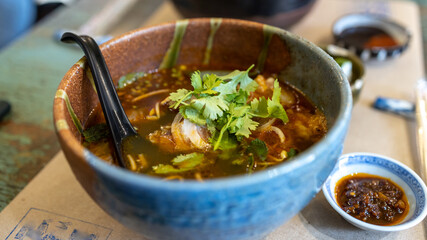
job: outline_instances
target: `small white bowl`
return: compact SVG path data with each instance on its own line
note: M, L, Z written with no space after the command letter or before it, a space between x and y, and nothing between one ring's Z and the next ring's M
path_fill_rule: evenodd
M387 157L371 153L352 153L341 156L331 174L323 185L323 192L327 200L334 209L346 220L355 226L365 230L370 230L387 232L394 231L400 231L414 226L422 221L427 214L427 207L426 203L427 195L427 189L425 184L417 174L408 167L397 161ZM336 183L342 178L353 173L365 173L379 176L387 178L391 180L402 188L406 195L410 207L407 215L401 222L395 225L387 226L380 226L364 222L353 217L340 208L335 197L335 191Z

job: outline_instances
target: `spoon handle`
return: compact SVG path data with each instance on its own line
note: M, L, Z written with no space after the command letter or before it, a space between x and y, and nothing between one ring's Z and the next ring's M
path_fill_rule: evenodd
M121 150L120 148L121 140L129 136L136 135L137 133L129 121L121 105L112 80L103 56L97 44L93 38L84 35L80 36L70 32L67 32L62 35L61 41L66 42L77 42L83 50L88 61L90 69L93 75L95 84L107 124L110 128L115 144L118 155L121 155ZM120 158L123 156L117 156Z

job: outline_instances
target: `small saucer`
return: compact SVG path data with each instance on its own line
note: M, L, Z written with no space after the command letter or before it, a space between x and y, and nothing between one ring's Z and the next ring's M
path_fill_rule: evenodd
M382 231L382 232L399 231L412 227L421 222L427 214L427 188L425 184L415 172L403 164L397 161L387 157L371 153L352 153L341 156L331 174L326 181L322 189L325 196L330 205L346 220L355 226L365 230ZM343 210L339 206L336 199L335 192L336 184L340 179L354 173L365 173L375 175L389 179L401 187L405 193L409 204L409 212L401 222L395 225L383 226L371 224L357 219L348 214Z
M364 78L365 68L363 63L359 57L347 49L343 48L334 45L320 46L326 52L340 65L347 76L349 81L352 92L353 98L353 105L357 102L361 91L364 84ZM347 72L341 64L337 61L339 57L340 58L348 59L351 63L350 69L350 73Z
M395 58L401 55L408 47L411 35L405 27L386 17L381 15L362 13L346 15L338 19L333 26L333 33L336 45L346 48L358 55L363 61L374 60L383 61L389 58Z

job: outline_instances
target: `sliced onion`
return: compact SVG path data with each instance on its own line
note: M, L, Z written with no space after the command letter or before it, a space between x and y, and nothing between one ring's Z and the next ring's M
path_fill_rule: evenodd
M274 123L276 119L277 118L273 118L271 119L267 122L257 128L258 129L256 130L261 132L266 130L270 128Z
M202 139L206 142L209 142L210 134L209 130L205 127L197 125L197 129L198 133Z
M141 100L158 94L163 94L168 93L171 91L168 89L160 89L158 90L144 94L134 98L134 99L131 100L131 102L136 102Z
M273 131L279 136L281 144L282 143L285 141L285 136L281 129L277 128L279 127L272 126L271 129Z
M202 138L199 134L198 127L199 126L186 119L184 119L183 123L181 126L181 132L183 137L191 142L193 146L199 149L205 149L209 147L209 143L208 143L202 139Z
M176 145L176 149L179 150L188 150L190 147L185 141L182 136L181 131L181 120L183 119L182 115L178 113L175 117L172 123L171 127L171 131L173 139Z

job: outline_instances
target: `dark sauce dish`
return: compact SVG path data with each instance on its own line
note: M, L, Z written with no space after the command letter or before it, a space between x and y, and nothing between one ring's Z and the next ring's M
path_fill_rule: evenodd
M178 11L186 18L214 17L229 18L244 19L268 24L286 29L294 25L306 16L311 10L315 4L316 0L235 0L172 0L172 2Z
M340 157L334 169L322 188L323 193L331 206L347 221L351 224L364 230L382 232L401 231L412 227L422 222L427 214L427 188L425 184L417 174L411 169L398 161L385 156L372 153L362 153L347 153Z
M373 60L382 61L400 56L408 47L411 37L410 32L402 25L384 16L375 14L361 13L344 15L336 21L333 26L333 34L336 45L346 48L358 55L363 61Z

